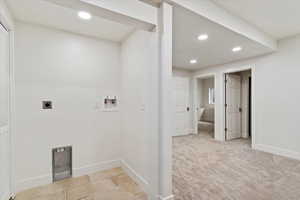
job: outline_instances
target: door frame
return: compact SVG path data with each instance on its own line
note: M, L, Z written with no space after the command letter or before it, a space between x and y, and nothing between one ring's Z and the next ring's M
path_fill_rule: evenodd
M14 137L13 133L15 129L15 87L14 66L14 23L11 19L11 16L4 10L4 12L0 14L0 23L4 26L8 33L9 37L9 102L9 111L8 128L10 150L9 149L10 155L10 162L9 160L10 170L9 174L10 178L10 196L14 196L15 190L15 181L14 170L15 172L14 163L14 152L12 147L13 145L13 137ZM6 4L1 4L0 6L4 6L4 9L6 8Z
M222 87L222 107L221 111L222 115L222 128L223 132L222 136L224 141L226 141L226 133L225 129L226 125L226 115L225 106L226 100L225 102L226 96L226 90L225 86L226 74L231 73L244 71L249 70L251 70L252 87L251 90L251 101L252 99L251 106L251 117L252 125L251 123L252 134L251 138L252 144L251 143L252 148L254 148L256 143L256 133L255 124L256 120L255 105L255 90L256 76L255 65L247 65L245 66L235 67L222 71L222 79L221 83Z
M217 81L216 79L217 73L207 73L203 74L194 76L192 80L193 84L192 83L193 90L192 94L193 100L193 120L194 134L198 134L198 113L197 108L199 100L198 97L198 80L201 79L210 78L214 78L214 87L215 89L217 85ZM215 109L214 118L214 130L217 130L217 123L216 125L217 119L216 111ZM214 134L214 139L216 139L216 134ZM215 99L215 103L216 105L216 101ZM216 88L215 91L216 93ZM216 99L216 94L215 97ZM216 110L216 107L215 108Z

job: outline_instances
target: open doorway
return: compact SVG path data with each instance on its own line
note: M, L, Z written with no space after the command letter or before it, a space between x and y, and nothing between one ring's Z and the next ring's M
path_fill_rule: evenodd
M206 76L204 77L198 77L196 80L196 95L197 93L196 102L196 119L197 119L195 124L196 128L196 133L199 134L205 134L213 138L215 137L214 131L215 131L214 125L215 127L215 80L214 76Z
M225 74L225 139L226 141L243 138L251 140L251 129L252 123L251 119L252 113L252 91L251 93L252 87L251 70L246 70L244 71L234 72Z

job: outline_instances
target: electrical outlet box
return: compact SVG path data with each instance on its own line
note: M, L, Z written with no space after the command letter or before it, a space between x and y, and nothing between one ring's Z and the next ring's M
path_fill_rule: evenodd
M42 108L45 109L52 109L53 108L52 105L52 101L43 101L42 104Z
M102 98L102 102L103 112L117 112L118 110L119 105L119 101L117 96L105 96Z

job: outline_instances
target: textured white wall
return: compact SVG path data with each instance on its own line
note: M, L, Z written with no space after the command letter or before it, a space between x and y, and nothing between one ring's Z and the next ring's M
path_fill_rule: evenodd
M73 165L75 176L101 166L103 162L120 159L120 112L102 112L101 107L102 97L108 95L120 95L120 44L95 39L37 26L19 23L16 26L15 50L16 54L15 72L16 78L16 128L14 145L17 188L18 190L37 184L43 184L51 181L51 149L58 146L73 145ZM53 100L53 110L41 110L42 100Z
M255 92L255 109L254 113L256 117L254 122L256 127L256 131L255 142L258 148L268 151L290 156L295 157L300 159L300 134L297 133L299 129L298 125L300 109L298 105L300 100L300 93L294 91L299 91L300 82L298 77L300 73L300 62L299 58L300 52L300 36L286 39L279 42L279 49L277 53L249 60L209 68L198 71L194 74L202 74L212 72L217 73L216 95L217 95L216 109L220 110L223 108L222 103L218 98L222 98L223 82L222 72L228 70L249 65L255 65L255 78L253 85ZM218 127L216 134L220 135L222 131L222 114L216 110Z

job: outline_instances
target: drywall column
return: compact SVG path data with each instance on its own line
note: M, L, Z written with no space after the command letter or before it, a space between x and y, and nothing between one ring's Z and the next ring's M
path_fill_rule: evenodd
M0 199L9 199L12 192L13 185L12 172L13 172L12 165L12 147L11 143L12 137L12 118L14 93L13 86L14 86L13 73L13 59L14 53L13 49L14 27L14 23L13 18L4 0L0 0L0 21L8 30L7 34L4 28L0 27L1 31L0 40L1 40L0 45L0 58L0 77L1 75L0 82L0 91L2 98L0 96L0 113L0 162L1 164L0 169ZM3 116L3 111L5 113Z
M160 199L173 199L172 192L172 139L171 134L175 131L174 126L172 112L173 107L172 82L172 32L173 14L173 10L172 6L166 3L163 3L160 8L161 20L161 25L160 29L161 37L161 79L160 102L161 102L160 109L160 123L161 121L160 128Z

